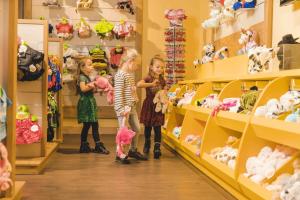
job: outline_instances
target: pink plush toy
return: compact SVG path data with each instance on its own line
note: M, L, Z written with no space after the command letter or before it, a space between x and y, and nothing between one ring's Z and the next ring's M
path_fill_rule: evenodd
M94 84L97 88L107 93L107 101L109 104L113 104L114 102L114 89L110 83L108 79L102 76L97 76L99 77L96 77L95 81L90 83L90 84Z
M12 168L10 163L8 159L8 153L5 146L1 143L0 144L0 151L1 155L0 166L0 191L5 191L9 189L12 184L13 184L11 178L10 180L10 176Z
M119 130L116 137L117 151L117 156L123 159L127 157L127 153L130 145L132 141L132 140L136 133L133 131L129 129L125 125L125 120L126 122L125 116L123 120L123 125Z

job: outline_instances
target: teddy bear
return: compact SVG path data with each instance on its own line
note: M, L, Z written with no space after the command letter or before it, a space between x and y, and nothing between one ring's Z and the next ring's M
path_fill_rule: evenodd
M116 137L117 151L117 156L122 159L125 159L127 156L129 148L133 138L136 134L135 132L131 130L127 127L125 126L126 120L124 117L122 124L122 126L119 130ZM125 110L126 112L130 112L130 107L126 106L125 105Z
M225 59L229 57L228 50L228 46L227 48L226 46L221 48L215 52L214 58L215 62L217 60L221 60Z
M99 88L99 90L107 93L107 101L109 105L110 103L110 105L114 103L114 89L110 83L108 79L102 76L97 76L95 80L96 81L94 81L90 83L89 84L89 85L93 85L97 87L98 90Z
M6 148L4 144L2 143L0 143L0 151L1 157L0 170L0 191L7 191L13 184L12 180L10 178L11 173L12 169L12 167L8 159L8 153Z
M66 40L68 40L72 39L74 30L73 29L73 25L70 24L68 19L64 17L62 18L61 19L60 23L56 25L57 32L57 36L60 38L62 38Z
M215 53L215 48L213 44L209 43L210 44L205 45L203 48L204 55L201 60L199 59L194 60L193 64L194 64L195 68L198 65L203 64L210 63L208 62L213 62L213 60Z
M196 91L189 91L185 93L183 98L178 101L177 106L181 106L190 104L192 100L196 93Z
M117 7L117 9L126 10L131 14L134 15L135 13L132 1L130 0L118 0Z
M220 10L221 9L217 9L215 8L211 10L210 14L210 18L206 20L202 23L202 27L205 29L214 28L218 28L220 25L221 20L223 15L222 14Z
M169 101L167 95L167 91L165 90L161 90L157 92L153 100L153 103L156 104L155 111L155 112L159 112L166 113L166 109L167 111Z
M76 9L77 7L76 11L81 8L87 9L92 7L93 1L94 0L77 0L76 5Z

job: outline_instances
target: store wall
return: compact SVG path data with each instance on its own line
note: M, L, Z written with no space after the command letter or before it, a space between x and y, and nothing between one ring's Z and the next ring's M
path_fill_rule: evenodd
M300 2L297 2L288 6L286 6L280 7L279 1L275 0L274 0L273 9L273 46L276 46L279 41L281 40L282 36L289 33L293 34L294 37L300 37L300 25L299 21L300 17Z
M8 56L7 51L4 50L8 48L8 40L5 38L8 38L8 31L4 31L4 30L8 30L8 19L9 15L8 12L4 12L10 9L9 8L8 0L3 0L5 1L0 1L0 17L1 15L0 22L0 67L0 87L4 87L5 88L7 87L6 82L7 84L7 80L8 66Z
M149 62L152 56L156 54L160 54L164 55L165 44L164 39L164 32L166 27L168 27L168 21L164 17L164 12L166 9L175 8L173 9L181 8L185 9L188 19L183 23L187 33L186 38L187 39L186 46L186 70L187 72L186 77L189 79L194 77L194 67L192 63L194 59L200 57L204 39L206 34L203 30L201 26L201 22L208 16L208 0L185 0L187 1L179 0L144 0L143 5L143 49L142 54L143 72L143 76L147 75Z

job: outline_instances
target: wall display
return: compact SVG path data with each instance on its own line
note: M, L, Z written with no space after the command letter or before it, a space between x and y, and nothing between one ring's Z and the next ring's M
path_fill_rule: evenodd
M89 24L88 24L84 18L80 18L80 22L76 24L76 29L78 32L78 37L83 38L87 38L91 37L92 31Z

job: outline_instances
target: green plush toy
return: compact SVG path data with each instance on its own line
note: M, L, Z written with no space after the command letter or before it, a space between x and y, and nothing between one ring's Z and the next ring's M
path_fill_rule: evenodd
M242 95L240 100L242 112L241 113L247 114L252 111L253 108L259 96L259 91L249 91Z
M112 31L114 27L114 25L106 20L107 19L102 19L101 21L96 24L94 28L98 36L102 37L103 38L112 36Z

